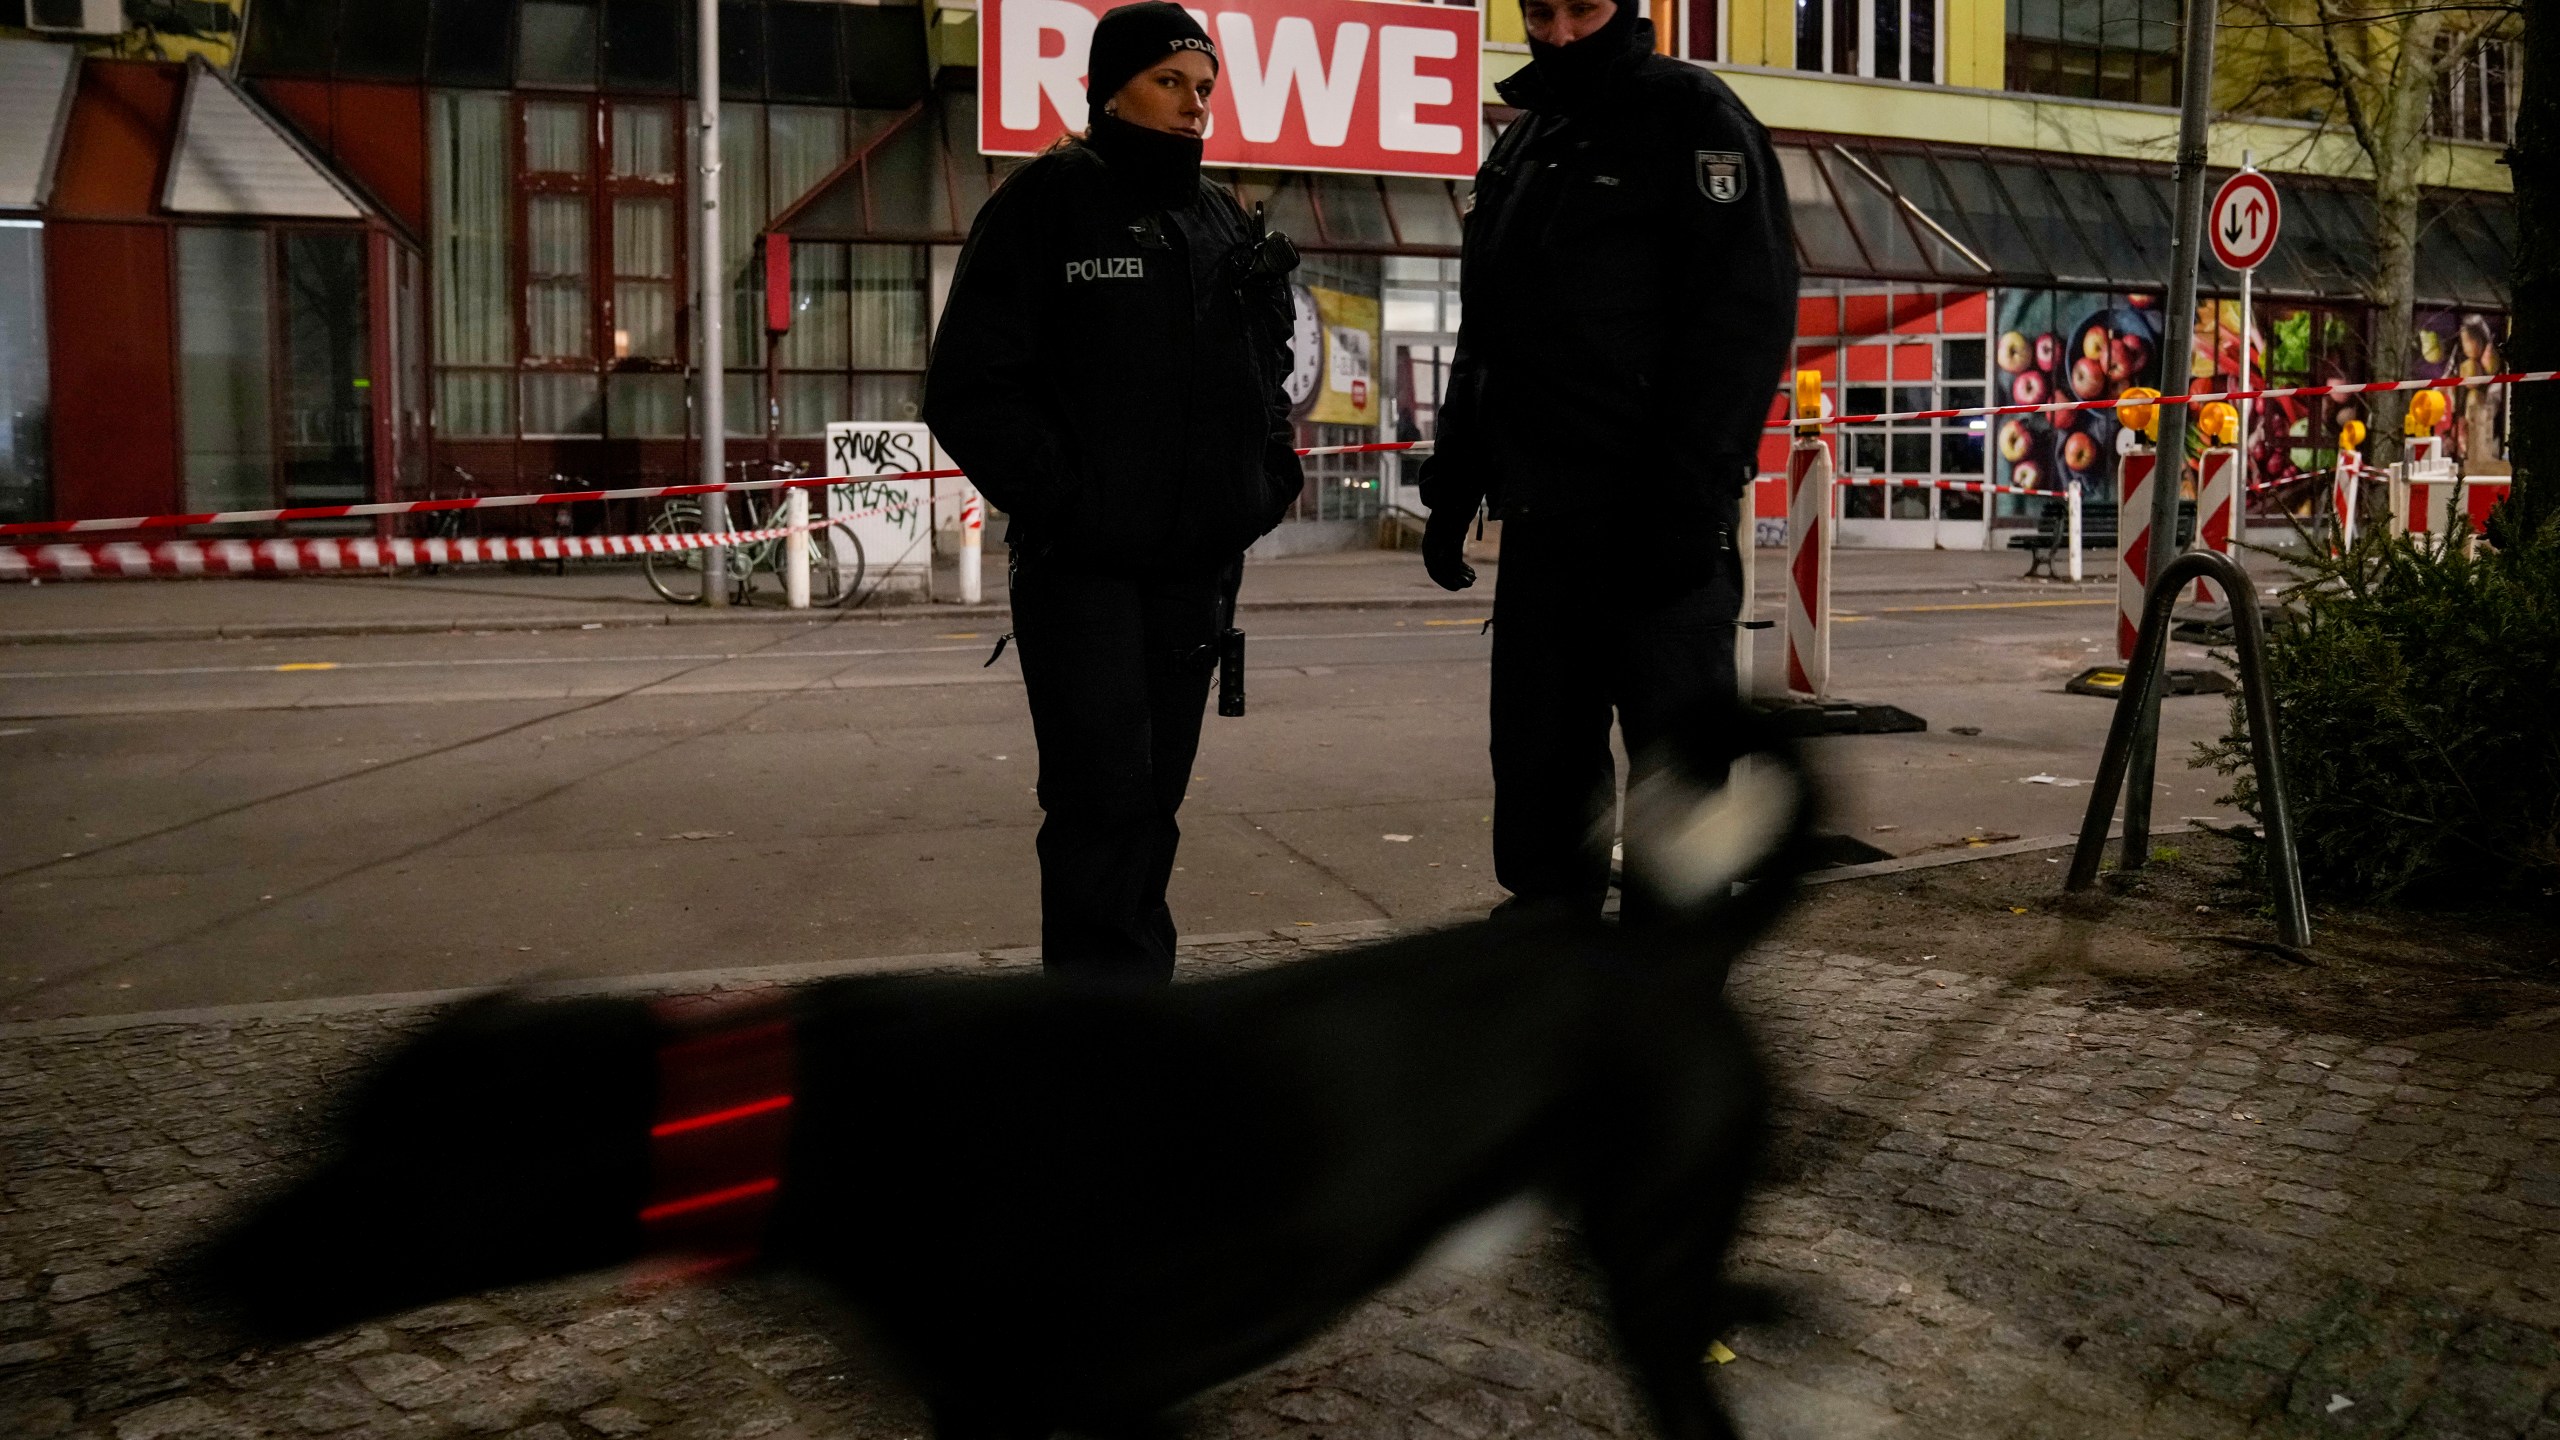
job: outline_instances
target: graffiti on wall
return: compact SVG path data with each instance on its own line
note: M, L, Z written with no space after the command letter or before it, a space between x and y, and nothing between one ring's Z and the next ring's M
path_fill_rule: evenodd
M853 515L849 525L827 531L841 563L851 563L848 545L840 538L848 529L863 551L872 588L908 589L922 587L931 556L932 482L860 479L930 469L935 452L926 426L918 422L834 422L826 427L825 467L827 475L853 477L825 488L824 514L831 516Z

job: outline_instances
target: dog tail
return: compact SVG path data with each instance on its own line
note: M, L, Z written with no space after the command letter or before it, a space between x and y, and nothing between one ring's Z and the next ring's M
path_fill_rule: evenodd
M1816 840L1825 795L1801 747L1756 712L1738 709L1699 715L1650 752L1627 793L1624 816L1624 917L1653 933L1680 941L1712 937L1726 947L1749 942L1775 923L1794 895L1798 879L1821 863Z

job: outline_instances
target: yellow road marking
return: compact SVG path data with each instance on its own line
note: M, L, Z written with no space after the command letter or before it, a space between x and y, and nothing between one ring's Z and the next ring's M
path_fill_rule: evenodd
M1422 623L1428 627L1449 627L1475 625L1482 625L1486 617L1470 617L1462 619L1439 619L1427 620Z
M982 632L956 632L937 635L935 638L947 640L971 640L982 638Z
M276 665L272 668L278 672L319 671L339 669L338 662L296 662Z

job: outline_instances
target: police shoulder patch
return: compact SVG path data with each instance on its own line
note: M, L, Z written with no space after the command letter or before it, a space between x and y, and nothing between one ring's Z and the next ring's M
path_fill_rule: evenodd
M1738 152L1696 151L1695 156L1695 178L1698 189L1706 198L1719 203L1730 203L1739 199L1745 192L1747 172L1744 155Z

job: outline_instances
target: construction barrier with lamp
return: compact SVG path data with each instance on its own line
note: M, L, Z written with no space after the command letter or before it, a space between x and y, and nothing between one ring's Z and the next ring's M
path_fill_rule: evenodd
M2341 551L2353 548L2361 507L2364 469L2360 448L2367 434L2367 427L2360 420L2348 420L2341 426L2338 442L2336 468L2332 483L2331 500L2336 539L2334 550Z
M1824 400L1821 374L1812 370L1798 370L1794 379L1794 409L1798 422L1789 453L1786 615L1784 627L1784 696L1760 701L1790 733L1801 735L1902 733L1927 730L1927 721L1895 706L1836 699L1829 694L1832 556L1837 486L1829 442L1821 433Z

